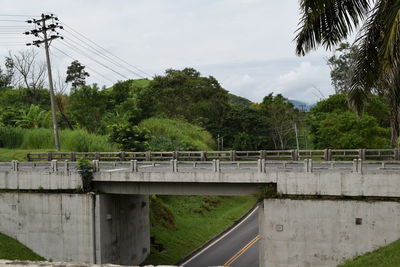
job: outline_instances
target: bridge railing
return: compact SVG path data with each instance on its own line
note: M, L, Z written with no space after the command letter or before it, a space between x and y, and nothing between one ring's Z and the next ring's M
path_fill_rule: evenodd
M351 161L324 161L308 159L295 161L285 160L271 160L259 159L256 161L226 161L222 160L202 161L180 161L173 159L168 161L164 160L160 161L140 161L136 160L122 161L105 161L93 160L93 168L95 172L99 171L110 172L263 172L273 172L277 171L290 172L322 172L326 171L331 172L361 172L365 171L382 172L400 172L400 161L364 161L360 159L355 159ZM39 172L54 172L60 170L71 172L78 172L77 166L76 162L53 160L49 162L45 161L37 162L20 162L16 161L8 162L0 162L0 171Z
M399 149L324 149L322 150L270 150L248 151L180 151L158 152L149 151L145 152L31 152L27 154L28 161L40 161L63 160L76 161L81 158L85 158L90 160L109 161L127 161L131 160L146 161L161 161L175 159L182 161L211 161L215 159L226 161L245 161L243 160L254 161L259 159L272 160L289 160L294 161L308 159L329 161L334 160L351 160L355 159L370 160L400 160Z

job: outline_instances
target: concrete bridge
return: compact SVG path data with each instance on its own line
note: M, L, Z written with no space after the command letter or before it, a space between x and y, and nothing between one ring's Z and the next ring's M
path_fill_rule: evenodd
M73 191L82 186L82 180L75 167L76 163L65 161L0 163L0 188L9 191L0 195L0 231L16 238L40 254L54 260L87 262L92 263L138 264L149 254L148 194L187 195L249 195L264 192L259 224L260 234L260 266L335 266L345 260L387 244L400 238L400 161L369 161L358 159L347 161L326 161L307 159L299 161L271 161L259 158L255 161L224 161L216 159L209 161L193 161L172 159L168 161L140 161L136 160L112 162L94 160L93 187L100 193L77 194Z

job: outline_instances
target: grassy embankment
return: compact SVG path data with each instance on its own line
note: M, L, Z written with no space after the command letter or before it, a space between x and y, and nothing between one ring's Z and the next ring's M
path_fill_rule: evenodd
M40 261L45 260L44 258L36 254L31 250L16 240L5 235L0 233L0 259L17 260L23 260Z
M206 196L152 196L151 201L151 235L154 240L151 250L151 254L145 262L149 264L173 264L182 258L230 225L237 220L249 210L256 202L256 197L228 197Z
M340 267L395 267L400 266L400 240L399 240L389 245L384 247L377 250L358 257L354 259L348 261L344 264L338 266Z

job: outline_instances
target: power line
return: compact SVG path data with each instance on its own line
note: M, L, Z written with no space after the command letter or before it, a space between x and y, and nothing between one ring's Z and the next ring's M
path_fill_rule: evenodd
M131 64L119 57L113 54L104 48L88 38L82 34L78 32L68 25L63 22L62 23L63 25L71 30L85 39L91 43L95 45L105 52L116 58L129 66L141 72L150 77L152 77L152 75L147 73L143 71L137 67Z
M109 70L117 74L123 78L125 79L129 79L129 78L115 70L111 68L97 60L88 55L79 48L73 45L68 42L64 41L62 44L67 47L76 52L86 57L100 65Z
M78 37L74 34L66 30L64 31L71 35L78 40L83 43L87 45L89 47L84 46L76 41L74 39L70 38L68 40L78 45L95 54L102 57L109 62L115 65L116 66L126 70L137 76L141 78L145 78L144 76L126 67L119 63L114 59L108 56L96 48L85 41Z
M88 66L84 66L86 67L90 70L97 74L98 75L102 78L107 80L111 82L111 83L115 83L116 82L104 76L100 73ZM71 56L65 52L53 45L52 48L56 49L57 51L70 58L73 60L77 60L77 59Z

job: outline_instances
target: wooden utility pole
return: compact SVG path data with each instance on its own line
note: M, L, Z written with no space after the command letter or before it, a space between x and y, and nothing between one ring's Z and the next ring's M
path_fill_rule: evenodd
M24 33L27 34L31 34L39 38L39 34L42 34L42 39L34 41L26 45L35 45L40 48L40 44L44 44L47 66L48 75L51 106L52 114L53 128L56 150L60 152L60 141L59 139L58 128L56 110L55 97L53 83L51 67L49 48L51 41L59 38L64 39L56 31L56 29L63 29L63 27L58 25L58 18L51 14L50 15L42 14L40 19L36 20L36 19L29 20L26 22L35 24L35 29ZM56 33L56 35L48 35L48 31L52 31ZM52 23L45 25L48 20L52 20Z

